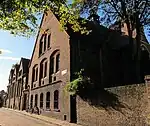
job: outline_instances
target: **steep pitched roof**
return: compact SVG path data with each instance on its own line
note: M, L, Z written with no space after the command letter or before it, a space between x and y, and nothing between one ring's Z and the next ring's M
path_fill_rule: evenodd
M40 33L40 29L37 34L37 35L34 46L32 53L31 59L28 65L28 67L30 67L32 59L33 59L33 55L36 47L37 41ZM40 25L39 29L40 28L41 28L44 17L44 15L43 13Z

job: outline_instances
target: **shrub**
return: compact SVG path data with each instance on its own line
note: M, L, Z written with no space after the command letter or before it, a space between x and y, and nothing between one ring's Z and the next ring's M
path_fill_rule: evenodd
M68 92L72 95L81 95L81 93L82 93L89 89L92 85L91 81L89 77L84 76L84 71L82 68L81 71L78 73L76 73L78 76L76 79L66 85L66 87L65 87Z

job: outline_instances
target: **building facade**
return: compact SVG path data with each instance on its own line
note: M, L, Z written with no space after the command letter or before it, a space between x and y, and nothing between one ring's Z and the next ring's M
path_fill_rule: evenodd
M78 72L82 69L84 69L86 76L90 77L97 87L103 87L103 88L116 86L120 85L131 84L136 82L135 74L136 72L135 67L135 62L128 58L130 54L129 53L129 43L127 34L123 35L117 31L113 29L108 29L100 25L95 22L87 22L86 27L93 31L88 35L83 35L78 32L76 33L72 31L71 26L68 26L68 30L61 30L61 26L57 17L50 10L44 14L41 22L40 29L38 33L33 51L30 62L26 59L22 58L19 65L16 65L10 72L8 89L8 93L7 106L14 109L25 110L34 108L38 107L41 114L47 116L71 122L77 122L76 102L76 98L64 90L65 85L71 81L75 79L75 72ZM141 76L145 77L145 74L149 74L150 70L147 62L149 62L149 49L150 45L148 43L142 42L141 48L142 50L142 57Z
M23 102L24 96L24 92L26 91L27 93L28 77L28 65L30 60L29 59L21 58L20 63L21 64L18 64L14 65L10 72L9 79L9 83L7 87L8 96L7 103L7 107L10 108L16 109L20 110L23 109L24 105L23 103L26 103L27 105L27 102Z
M48 15L44 15L42 20L41 27L42 31L39 31L35 44L29 67L29 74L30 96L30 100L29 102L30 108L36 107L40 108L41 114L61 119L70 121L70 98L67 93L63 90L66 83L70 82L70 53L69 40L69 36L66 31L61 31L60 28L60 24L55 16L50 12L46 14Z

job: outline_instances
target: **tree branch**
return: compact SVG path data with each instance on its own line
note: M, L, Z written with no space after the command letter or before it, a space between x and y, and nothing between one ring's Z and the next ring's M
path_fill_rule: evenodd
M148 3L148 0L146 0L145 6L144 6L143 10L139 19L141 19L143 15L145 10Z

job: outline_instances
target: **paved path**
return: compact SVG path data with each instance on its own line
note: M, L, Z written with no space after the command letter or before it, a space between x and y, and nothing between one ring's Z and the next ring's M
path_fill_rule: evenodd
M18 113L14 111L10 111L6 109L2 108L0 108L0 126L58 126L56 125L47 123L43 121L27 116L20 113Z

